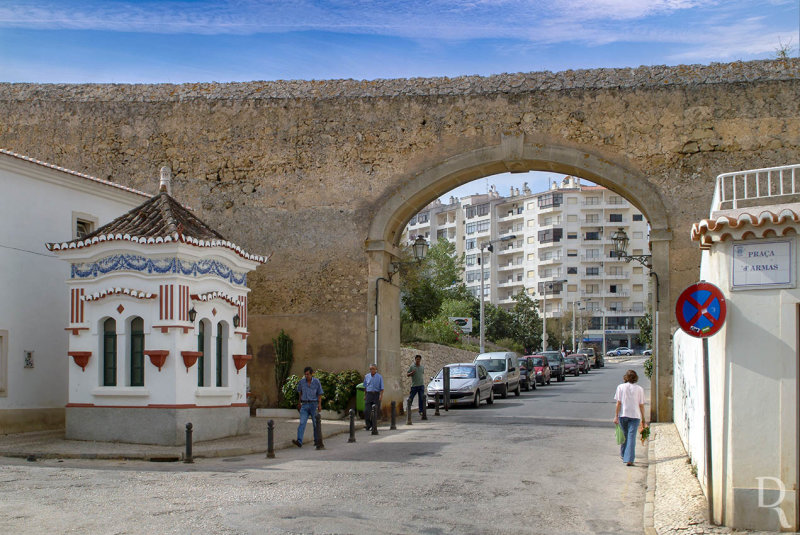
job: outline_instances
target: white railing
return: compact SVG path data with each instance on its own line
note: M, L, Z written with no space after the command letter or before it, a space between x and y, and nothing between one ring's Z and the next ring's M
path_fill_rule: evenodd
M800 194L800 185L796 179L800 179L800 164L725 173L717 176L710 217L716 211L723 209L723 203L731 203L730 209L736 209L741 201L772 198L776 197Z

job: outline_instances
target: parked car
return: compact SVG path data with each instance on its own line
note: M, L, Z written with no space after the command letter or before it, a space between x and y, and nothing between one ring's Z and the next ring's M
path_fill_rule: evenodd
M578 363L575 357L571 356L568 356L564 358L565 373L574 375L576 377L580 375L580 368Z
M550 384L551 380L551 369L547 357L539 354L531 355L534 367L536 382L541 385Z
M544 351L539 354L547 357L551 370L551 375L556 378L557 382L561 382L565 380L565 373L564 358L560 351Z
M519 396L521 391L519 366L518 361L518 355L513 352L490 352L479 354L476 358L474 362L483 366L492 378L494 392L503 398L507 397L509 391L513 391L516 396Z
M485 400L489 405L494 403L494 394L490 375L482 365L473 363L457 363L445 365L450 374L450 401L452 405L463 401L470 402L474 408L480 407L480 402ZM429 406L434 405L436 394L441 401L444 395L443 368L432 379L427 387L427 402Z
M606 356L630 356L634 354L634 350L624 346L623 346L607 351Z
M536 373L533 358L529 356L519 357L520 383L525 391L536 390Z
M644 356L651 356L652 354L652 349L647 349L642 352L643 357Z
M588 359L591 367L598 367L594 348L581 348L576 351L576 354L581 354L585 355Z
M588 374L591 367L588 357L584 354L579 353L575 353L573 356L578 362L581 373Z

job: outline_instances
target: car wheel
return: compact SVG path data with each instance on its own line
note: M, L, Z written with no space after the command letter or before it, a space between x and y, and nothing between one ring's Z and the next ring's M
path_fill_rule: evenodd
M492 390L491 388L489 397L487 400L487 404L491 405L494 403L494 399L493 388Z
M473 402L473 407L475 408L479 408L480 406L480 394L479 389L475 394Z
M507 399L508 391L508 384L504 385L501 394L501 398L505 399L506 397Z
M519 383L518 383L516 388L514 392L515 396L519 397L521 394L521 387Z

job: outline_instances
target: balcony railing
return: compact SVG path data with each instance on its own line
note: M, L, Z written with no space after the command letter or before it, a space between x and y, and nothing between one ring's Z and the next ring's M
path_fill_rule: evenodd
M772 199L779 197L787 197L800 194L800 171L800 164L781 166L720 174L717 177L710 217L713 217L714 212L725 209L737 209L740 203L744 202L748 205L758 204L757 200Z

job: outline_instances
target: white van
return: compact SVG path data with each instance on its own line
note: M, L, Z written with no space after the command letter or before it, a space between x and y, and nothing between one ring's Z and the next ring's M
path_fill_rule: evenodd
M492 378L493 387L493 391L498 394L503 398L507 398L508 392L513 391L516 396L520 396L520 375L518 359L518 355L513 352L491 352L479 354L474 361L474 362L483 366Z

